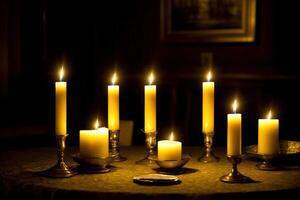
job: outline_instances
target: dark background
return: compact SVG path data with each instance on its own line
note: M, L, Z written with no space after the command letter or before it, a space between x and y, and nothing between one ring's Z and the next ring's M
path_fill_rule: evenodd
M57 71L62 62L66 67L68 86L68 132L70 136L69 143L78 144L78 130L89 128L97 115L101 116L102 122L106 125L107 109L107 88L112 74L116 69L119 75L120 93L120 112L121 119L134 121L133 144L144 145L144 135L139 131L143 126L144 86L146 82L146 76L152 68L156 74L157 100L158 139L165 138L173 128L185 145L203 145L202 136L201 83L208 68L201 66L201 52L213 52L216 91L215 96L215 144L222 146L226 146L226 114L231 112L231 103L234 97L238 95L240 102L240 110L243 114L243 141L244 145L257 143L257 119L265 116L268 110L272 107L276 117L280 119L280 135L282 139L300 140L299 117L300 110L298 93L300 84L299 55L299 48L298 7L292 2L287 2L266 0L257 2L257 14L256 39L255 43L179 44L165 44L160 41L160 0L137 0L81 1L43 0L0 0L0 7L0 71L0 133L1 149L51 144L55 144L54 133L54 83L57 79Z

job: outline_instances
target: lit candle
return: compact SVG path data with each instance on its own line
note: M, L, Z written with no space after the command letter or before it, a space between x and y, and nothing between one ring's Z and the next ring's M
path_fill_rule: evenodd
M182 146L181 142L177 141L173 141L173 133L171 133L169 140L164 140L158 141L158 160L181 160L181 152Z
M259 119L258 126L258 153L261 154L271 155L279 153L279 120L277 119L271 119L272 117L272 112L270 111L267 117L267 119Z
M210 71L207 75L207 82L203 82L203 94L202 111L203 121L202 125L202 129L203 133L213 133L214 131L214 82L211 82L211 73Z
M109 153L109 145L108 140L109 142L108 128L103 127L99 128L98 121L97 119L95 126L96 130L80 130L80 156L83 157L89 157L104 158L108 157Z
M55 92L56 102L56 135L66 135L67 133L67 102L66 104L67 98L67 94L66 96L67 90L67 83L62 81L64 74L64 70L62 65L62 67L59 74L60 78L60 81L55 83L55 87L56 93Z
M156 132L156 85L152 85L153 79L154 81L154 76L152 72L149 77L149 85L145 85L145 94L144 121L145 119L144 125L144 129L145 133Z
M235 100L233 104L233 110L234 114L228 114L227 117L228 122L227 129L227 155L241 155L242 151L241 150L241 115L242 114L236 113L237 105L237 101Z
M119 130L119 86L115 84L117 77L115 72L112 78L112 85L109 85L108 88L108 129L114 131Z

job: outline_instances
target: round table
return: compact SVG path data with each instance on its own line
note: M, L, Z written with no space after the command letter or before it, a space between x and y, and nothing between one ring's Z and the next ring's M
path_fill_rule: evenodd
M216 152L221 158L220 162L207 164L198 162L197 159L200 154L200 147L184 147L183 151L191 155L192 159L185 167L190 168L193 173L189 173L177 175L182 181L179 185L163 186L146 186L133 183L133 176L151 173L155 173L152 167L134 164L135 162L145 156L145 147L129 147L121 148L122 155L126 156L129 159L125 162L113 163L115 167L110 173L100 174L81 174L68 178L63 178L59 179L42 177L35 173L46 169L56 163L56 149L47 147L26 150L10 151L0 153L0 199L28 199L99 199L103 200L108 199L203 199L246 199L269 198L290 195L300 195L300 170L296 168L290 170L278 171L262 171L255 169L256 161L245 159L239 166L240 172L252 178L256 182L245 184L230 184L219 181L220 177L228 173L231 168L231 164L227 160L225 156L225 150L222 148L216 149ZM67 147L66 159L70 164L75 164L70 156L78 150L73 147Z

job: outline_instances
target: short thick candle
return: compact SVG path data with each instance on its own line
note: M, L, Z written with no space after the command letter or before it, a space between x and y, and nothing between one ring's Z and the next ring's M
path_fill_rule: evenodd
M207 78L208 80L207 82L203 82L202 101L203 99L202 106L202 115L203 119L202 126L202 131L205 133L210 133L214 132L214 82L210 82L211 75L210 71Z
M258 153L260 154L264 154L269 155L278 154L280 149L279 148L279 120L277 119L272 119L271 120L270 113L268 119L259 119L258 126Z
M98 128L100 129L92 130L80 130L80 156L85 157L90 157L105 158L109 156L109 145L108 140L109 142L108 129L106 128Z
M181 160L182 143L178 141L166 140L160 140L162 141L158 141L158 160Z
M56 113L55 111L56 119L56 126L55 131L56 129L56 135L66 135L67 133L67 83L65 82L60 81L55 83L55 87L56 107ZM60 72L60 80L62 80L64 71L63 70L63 66Z
M108 86L108 126L109 130L116 131L114 130L119 130L119 87L118 85L114 85L115 81L116 81L116 74L114 74L112 82L113 84Z
M149 81L150 85L146 85L145 88L145 94L144 120L144 129L145 133L156 132L156 87L155 85L151 85L154 77L153 78L153 74L151 74L149 78Z
M241 118L242 118L241 114L237 113L234 113L235 114L228 114L227 117L227 155L241 155L242 151L241 144ZM234 108L234 112L235 112L236 108L236 100L233 106Z

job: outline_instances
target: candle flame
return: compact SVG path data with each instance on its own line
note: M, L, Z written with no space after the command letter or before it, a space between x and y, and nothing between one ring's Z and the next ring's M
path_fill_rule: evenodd
M62 65L60 72L59 73L60 81L62 81L64 74L64 67Z
M212 74L210 70L207 75L207 81L210 81L212 77Z
M232 105L233 111L235 114L238 106L237 100L235 99Z
M95 129L98 129L99 127L99 122L97 117L95 124Z
M149 84L151 85L152 84L154 80L154 76L152 72L151 73L149 76Z
M172 131L169 138L169 140L173 141L174 140L174 136Z
M117 77L116 73L114 73L112 79L112 84L114 85L117 79Z
M270 110L267 116L267 119L271 119L272 117L272 111Z

